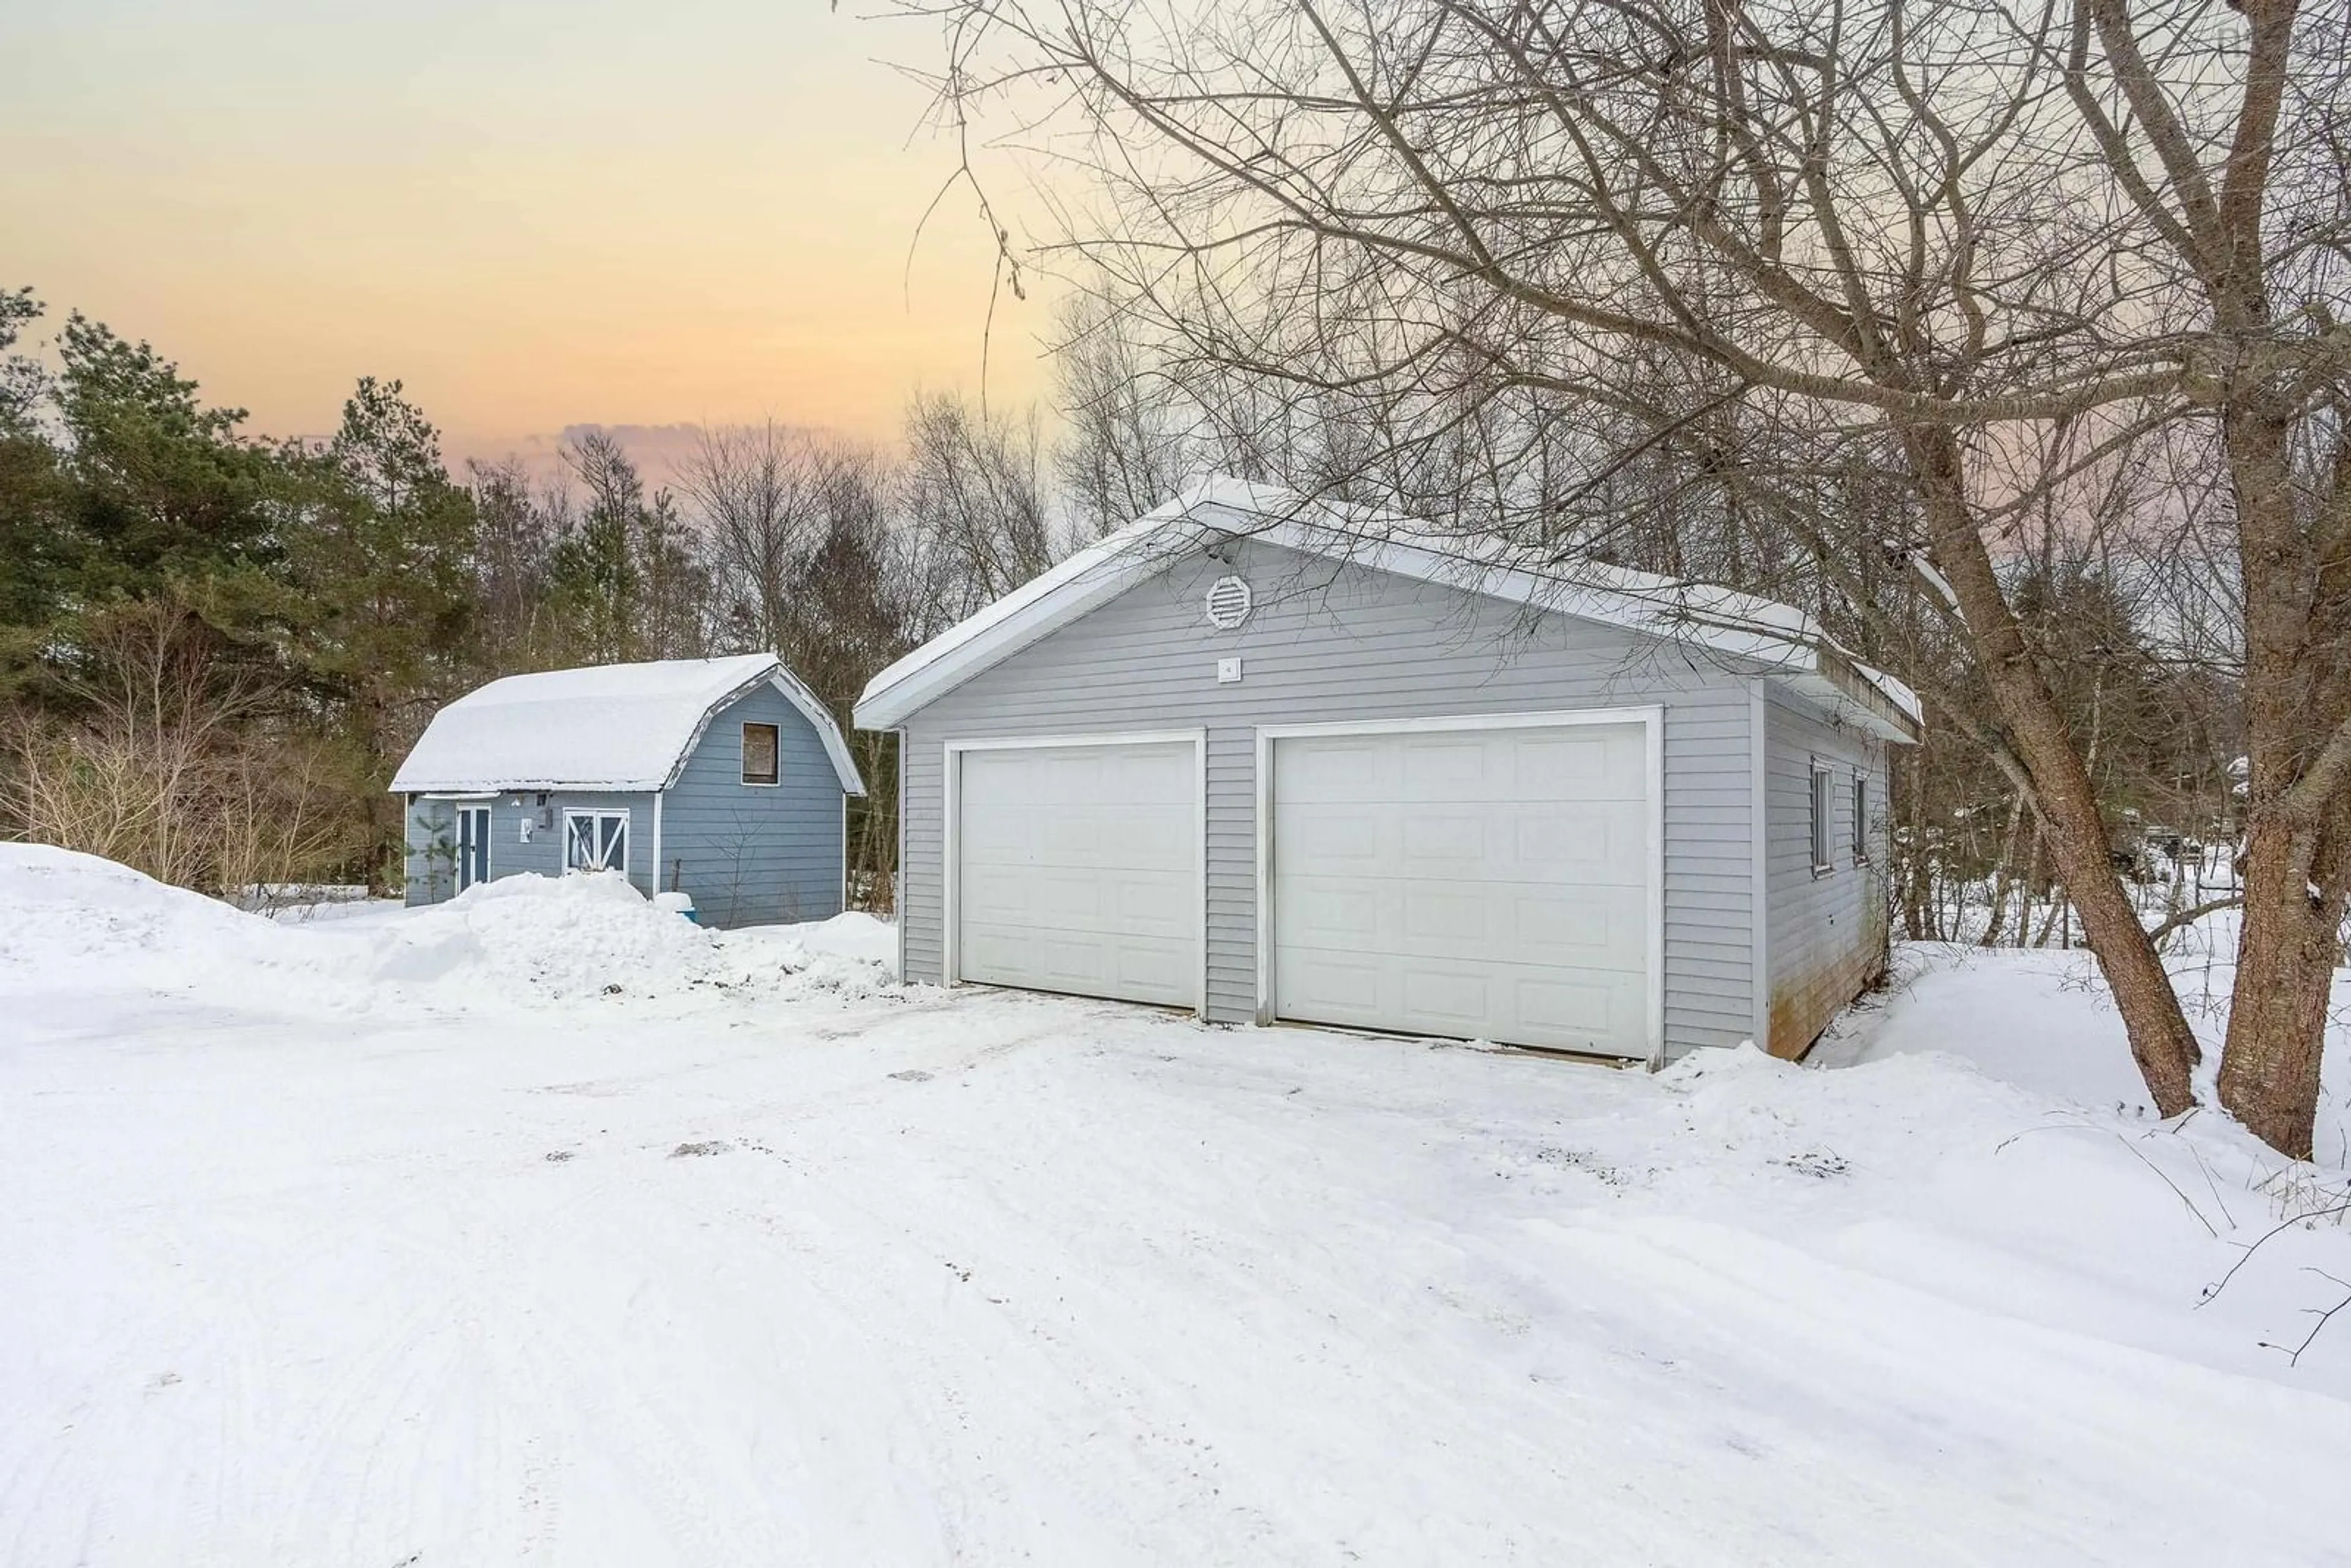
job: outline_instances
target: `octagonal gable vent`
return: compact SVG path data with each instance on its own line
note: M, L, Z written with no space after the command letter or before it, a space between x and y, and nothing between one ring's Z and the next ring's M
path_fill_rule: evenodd
M1253 593L1248 582L1238 576L1228 575L1218 579L1208 590L1206 598L1206 614L1210 623L1220 630L1229 631L1238 629L1249 618L1253 606Z

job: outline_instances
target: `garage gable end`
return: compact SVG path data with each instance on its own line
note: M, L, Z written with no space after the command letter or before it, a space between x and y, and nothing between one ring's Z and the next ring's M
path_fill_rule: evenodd
M1803 695L1892 741L1915 742L1922 713L1916 695L1898 680L1851 659L1802 611L1754 596L1586 560L1569 561L1482 536L1454 533L1376 510L1319 501L1275 487L1213 478L1083 550L927 643L872 677L854 711L860 727L891 728L956 685L1087 615L1144 581L1202 553L1221 557L1244 541L1268 544L1334 563L1352 564L1517 607L1529 614L1573 619L1677 644L1701 655L1754 664ZM1247 617L1246 600L1209 610L1229 630Z

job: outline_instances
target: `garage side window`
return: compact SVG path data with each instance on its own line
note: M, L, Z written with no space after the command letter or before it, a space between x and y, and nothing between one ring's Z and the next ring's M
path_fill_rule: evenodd
M1867 864L1870 859L1867 825L1868 816L1868 791L1866 777L1856 774L1852 781L1851 799L1851 852L1854 863L1857 865Z
M1831 772L1815 762L1810 774L1810 844L1813 870L1816 876L1833 869L1831 855L1832 836L1830 820L1833 781Z
M745 785L775 785L778 780L779 727L775 724L747 723L742 726L743 736L741 780Z

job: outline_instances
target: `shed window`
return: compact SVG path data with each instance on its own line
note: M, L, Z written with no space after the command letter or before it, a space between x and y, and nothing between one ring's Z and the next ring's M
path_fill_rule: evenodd
M1816 762L1810 775L1810 843L1813 870L1817 876L1833 869L1830 818L1832 807L1832 774Z
M628 830L631 815L626 811L566 810L564 865L573 871L626 871L628 863Z
M1868 791L1866 777L1857 774L1853 779L1851 795L1852 816L1850 831L1852 858L1856 866L1869 862L1868 806Z
M742 726L743 737L741 779L745 785L773 785L778 782L779 729L775 724L747 723Z

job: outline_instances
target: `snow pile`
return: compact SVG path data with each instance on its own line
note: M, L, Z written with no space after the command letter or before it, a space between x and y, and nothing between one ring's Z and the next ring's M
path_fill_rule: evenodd
M727 933L705 928L647 900L616 873L511 876L479 885L444 904L415 912L389 930L374 966L376 977L397 984L429 987L443 1002L458 1004L495 998L670 997L712 988L765 997L815 991L869 996L892 983L885 966L863 956L854 935L802 940L802 933L825 933L841 923Z
M776 987L780 977L788 977L789 991L829 993L853 1000L896 993L897 942L895 927L862 912L847 912L825 921L779 926L750 927L715 934L720 963L711 980L753 990Z
M384 998L371 1016L288 1019L252 980L285 953L344 953L354 936L267 927L90 862L16 860L0 883L0 1560L28 1563L542 1562L1944 1563L2343 1563L2341 1455L2351 1451L2351 1230L2330 1214L2346 1173L2278 1161L2210 1111L2172 1124L2137 1114L2093 1070L2126 1061L2118 1024L2061 954L1938 957L1800 1067L1748 1051L1700 1052L1659 1074L1305 1029L1215 1029L1155 1009L974 988L850 1010L831 992L886 983L895 934L866 916L732 934L700 930L611 881L518 879L371 926L347 983ZM204 998L142 992L118 967L162 942L219 976Z
M2007 1084L2137 1128L2156 1123L2156 1109L2129 1052L2126 1030L2092 956L2080 950L1993 948L1924 943L1900 945L1888 994L1865 1002L1840 1019L1807 1060L1830 1068L1929 1053L1951 1056ZM2206 917L2180 935L2165 958L2175 987L2205 1049L2197 1091L2208 1108L2198 1120L2219 1120L2213 1086L2233 983L2236 917L2232 912ZM2318 1164L2330 1167L2351 1164L2351 970L2337 969L2324 1054L2315 1142Z
M247 913L97 857L36 845L0 844L0 987L22 992L84 992L98 984L197 997L229 1005L338 1012L424 1003L435 1012L607 998L675 997L709 990L766 999L813 994L859 999L894 990L895 932L867 915L847 915L814 925L718 932L653 905L616 873L510 877L480 885L443 904L412 912L363 902L350 905L351 917L313 925Z
M518 875L479 884L444 904L417 913L396 927L377 965L377 974L389 981L438 986L453 1001L507 988L498 982L518 980L559 998L690 980L707 967L712 956L709 934L674 915L654 908L617 873L558 876Z
M166 885L118 862L44 844L0 843L0 972L13 989L79 990L98 979L135 988L222 996L248 1003L299 997L312 1003L350 999L339 977L359 956L360 948L295 935L269 920L195 893Z

